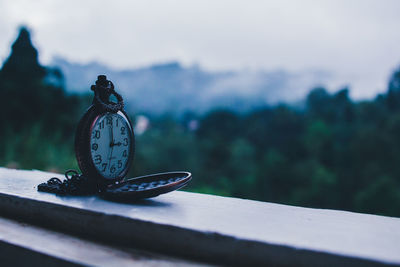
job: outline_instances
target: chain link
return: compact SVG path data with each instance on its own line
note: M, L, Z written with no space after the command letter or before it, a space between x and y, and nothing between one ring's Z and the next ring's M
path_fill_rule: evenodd
M97 106L106 111L112 112L116 112L124 108L124 102L122 96L115 91L114 86L112 82L106 79L106 76L102 75L99 75L97 80L94 85L91 86L91 90L94 91L94 96L93 103ZM112 94L117 98L117 103L110 101L109 98Z
M53 193L59 195L88 195L95 194L97 190L96 189L97 187L86 177L79 173L75 170L67 170L65 173L66 180L65 178L62 182L59 178L55 177L50 178L46 183L42 183L38 185L38 191L45 192Z

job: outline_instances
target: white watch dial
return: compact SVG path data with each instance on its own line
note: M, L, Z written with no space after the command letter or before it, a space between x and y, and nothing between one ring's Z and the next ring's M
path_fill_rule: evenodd
M124 171L127 166L131 150L132 135L130 126L123 113L119 112L117 113L107 113L97 119L92 129L90 140L91 157L95 167L102 176L108 179L112 179L117 177Z

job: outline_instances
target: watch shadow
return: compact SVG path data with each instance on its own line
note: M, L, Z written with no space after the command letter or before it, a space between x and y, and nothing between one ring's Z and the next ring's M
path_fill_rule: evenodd
M99 197L102 198L104 200L116 203L125 204L135 205L137 206L156 207L169 207L173 204L162 201L158 201L153 199L132 199L128 200L124 199L116 199L103 197Z

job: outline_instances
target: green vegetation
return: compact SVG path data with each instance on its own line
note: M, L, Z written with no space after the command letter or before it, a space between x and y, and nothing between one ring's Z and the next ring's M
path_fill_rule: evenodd
M332 95L322 88L313 89L307 97L305 109L297 109L284 105L264 108L241 114L226 110L216 110L200 117L189 113L181 119L166 116L150 118L150 128L136 138L137 150L131 176L174 170L187 170L193 173L194 179L186 190L312 207L341 209L395 216L400 216L400 70L393 74L386 93L370 101L354 102L349 98L347 88ZM0 92L2 99L0 114L0 165L61 171L71 168L77 168L74 156L73 141L76 125L85 108L90 104L88 96L67 95L62 88L62 75L59 71L41 67L37 60L37 53L30 42L28 30L22 29L10 55L0 71ZM199 127L188 127L198 123Z
M62 74L57 70L43 67L38 62L38 53L32 45L27 29L22 28L17 39L12 47L12 53L3 65L0 74L0 94L2 98L0 109L0 138L1 142L0 159L1 165L25 168L56 169L66 164L76 166L73 159L74 155L71 146L76 123L80 112L83 112L83 105L87 97L66 95L62 87L63 81Z

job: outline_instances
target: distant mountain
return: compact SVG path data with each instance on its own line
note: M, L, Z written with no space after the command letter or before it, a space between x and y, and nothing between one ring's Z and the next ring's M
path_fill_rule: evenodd
M295 102L304 98L308 91L314 87L327 83L331 78L331 74L321 71L309 71L298 73L293 73L282 71L265 72L261 71L239 71L213 72L205 71L196 66L190 67L184 67L177 62L173 62L135 69L123 70L115 70L97 63L83 64L70 62L57 56L53 61L52 65L60 68L64 75L67 91L74 92L87 92L99 74L106 74L109 79L113 81L116 88L124 97L130 111L160 114L166 112L174 114L180 114L185 111L192 111L196 113L202 113L214 108L228 108L240 111L246 111L267 104L275 104L281 102Z

